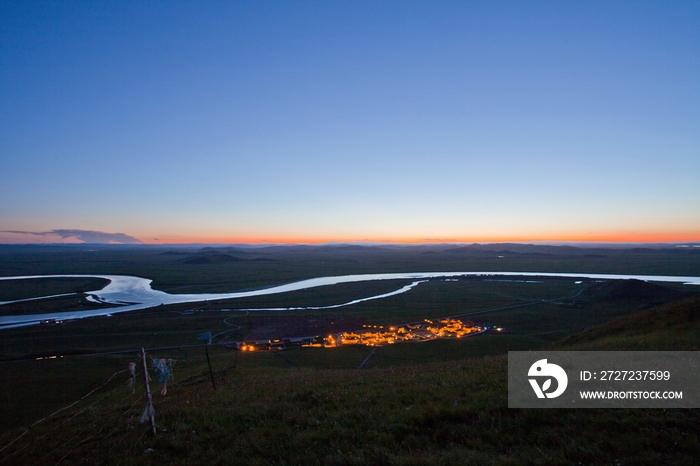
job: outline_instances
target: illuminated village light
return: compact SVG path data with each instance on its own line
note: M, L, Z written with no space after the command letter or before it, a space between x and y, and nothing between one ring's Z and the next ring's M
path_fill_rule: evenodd
M458 338L475 333L479 333L489 329L475 325L472 321L463 322L458 319L445 318L434 321L427 319L423 322L411 324L403 324L399 327L391 326L386 329L382 326L363 324L364 330L330 334L324 337L307 337L297 339L296 345L303 347L321 347L328 348L349 345L379 346L388 345L406 341L425 341L448 338ZM242 352L250 352L258 350L278 350L286 348L283 339L268 340L252 342L241 342L239 347ZM504 329L500 327L494 330L500 331Z
M378 328L378 331L368 330L357 332L343 332L337 339L330 334L326 339L327 346L346 345L355 345L378 346L404 341L422 341L440 338L460 338L465 335L481 331L483 329L470 322L466 324L457 319L443 319L435 323L427 319L424 321L432 325L421 325L402 327L391 326L388 330L384 330L383 326L363 325L364 328Z

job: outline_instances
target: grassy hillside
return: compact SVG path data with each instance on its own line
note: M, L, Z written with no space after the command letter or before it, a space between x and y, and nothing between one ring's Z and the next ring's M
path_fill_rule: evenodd
M583 350L587 351L600 350L640 351L659 350L671 351L686 350L700 350L700 297L692 297L657 308L617 319L605 325L592 328L566 339L554 345L556 349L569 350Z
M697 464L700 441L700 409L600 409L563 410L507 409L507 356L490 356L390 367L371 367L365 370L296 368L268 352L253 366L239 355L237 367L217 373L218 390L212 389L207 373L181 376L165 396L154 395L158 434L153 439L138 421L144 405L139 385L135 396L124 384L129 375L122 374L100 392L75 407L50 418L30 430L14 444L0 452L0 464L248 464L544 464L583 464L622 465ZM700 298L694 297L624 317L556 343L553 349L653 349L700 350ZM3 435L0 448L23 432L14 430ZM225 363L220 355L216 368ZM342 357L362 358L348 353Z

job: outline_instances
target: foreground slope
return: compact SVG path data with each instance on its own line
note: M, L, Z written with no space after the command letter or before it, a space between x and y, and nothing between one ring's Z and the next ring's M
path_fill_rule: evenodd
M0 453L0 464L172 464L529 464L697 464L700 441L700 409L525 410L507 408L507 356L494 356L397 368L360 370L266 369L230 369L217 374L218 390L213 390L205 373L172 386L167 396L154 395L158 435L152 439L146 426L138 423L143 407L142 395L118 386L112 398L83 411L60 414L40 425ZM587 330L555 345L553 349L700 350L700 297L670 303ZM4 446L18 431L2 436Z

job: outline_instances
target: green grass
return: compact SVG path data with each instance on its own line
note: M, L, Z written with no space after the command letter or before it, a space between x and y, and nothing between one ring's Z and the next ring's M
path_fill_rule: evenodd
M593 351L603 349L610 349L622 351L645 350L669 351L686 350L700 350L700 298L693 297L658 308L617 319L604 326L592 328L564 340L557 345L570 350Z
M159 434L153 439L138 421L143 407L141 376L135 395L124 385L129 377L124 373L74 407L41 422L0 454L0 464L285 464L671 464L697 464L700 410L520 410L507 408L506 377L508 350L547 349L700 349L700 303L696 296L647 310L648 299L607 295L600 290L558 303L541 303L473 316L505 327L507 332L453 340L398 344L381 348L363 371L355 370L371 349L359 347L326 349L300 348L276 354L265 352L242 354L218 346L209 349L219 389L212 389L203 348L153 351L150 356L176 358L175 377L166 396L153 395ZM516 257L503 260L469 255L371 252L354 255L288 252L265 256L262 252L240 254L249 259L274 256L274 262L241 262L196 266L177 263L179 257L123 250L68 252L0 254L0 274L61 273L124 273L154 278L156 286L172 292L227 291L331 274L432 270L525 270L698 275L697 258L686 256L611 253L610 257ZM219 313L216 308L334 304L399 288L407 282L378 282L208 305L178 305L74 322L66 325L23 328L4 332L0 344L2 359L198 343L197 333L225 331L225 317L243 327L232 336L245 335L249 319L241 313ZM0 363L1 448L22 433L33 422L85 395L136 358L135 353ZM444 282L437 280L422 284L407 294L326 311L300 311L295 314L310 316L359 316L370 324L386 324L483 310L572 295L581 288L570 280L547 280L542 284L477 281ZM186 309L201 309L190 315L180 314ZM669 286L688 292L689 287Z
M74 321L63 325L26 327L4 332L0 345L1 359L41 356L55 354L96 352L144 347L158 347L194 344L199 333L210 331L215 334L231 329L223 320L243 326L240 332L233 332L232 337L244 337L249 320L242 312L220 312L216 310L240 307L285 307L348 302L355 299L398 289L405 282L384 284L379 281L340 286L335 291L325 287L294 293L242 300L233 300L210 303L195 303L160 307L139 311ZM580 286L573 286L573 281L552 281L545 284L529 284L467 280L458 282L446 282L437 280L421 284L409 292L380 300L369 301L346 307L319 311L304 310L283 313L311 318L329 316L355 316L371 324L391 324L483 310L573 294ZM530 308L519 308L478 315L479 320L490 320L506 326L514 325L510 333L527 333L542 327L547 333L554 327L577 331L581 323L567 315L560 316L562 311L558 305L538 304ZM49 308L56 300L34 302L34 305ZM281 315L277 312L260 312L255 315ZM182 314L187 310L199 310L190 314Z
M101 247L83 246L43 247L37 246L16 247L8 246L0 247L0 276L73 273L93 273L134 275L153 279L154 288L170 292L217 292L266 286L322 276L364 273L435 271L520 271L609 273L664 275L698 275L700 270L700 255L691 251L682 251L579 250L561 249L555 254L539 256L524 254L505 254L505 258L498 258L502 253L488 252L453 253L415 248L392 249L378 248L364 248L350 252L339 252L335 249L321 248L274 252L266 249L240 251L230 254L245 260L236 262L204 265L184 265L181 260L185 256L162 254L163 249L143 247Z
M212 363L217 373L217 391L211 387L201 348L185 350L176 364L176 378L167 395L162 397L153 383L158 435L152 438L138 421L144 401L122 384L129 378L125 373L77 407L42 422L0 455L1 459L26 445L30 445L8 459L8 464L54 464L58 461L115 464L227 464L244 458L246 464L554 464L648 465L667 464L697 464L697 446L700 439L700 409L631 409L533 410L507 408L507 358L467 352L506 342L506 334L383 347L366 370L328 368L355 365L370 351L366 348L302 349L282 352L284 359L270 352L243 354L212 347ZM554 345L554 349L646 349L673 331L676 350L700 350L698 322L700 298L695 297L666 305L596 327ZM57 365L54 371L86 370L87 358L34 362ZM134 357L114 356L91 360L109 372L123 367ZM3 446L24 431L12 428L1 437ZM442 360L427 362L418 355L442 355ZM81 410L114 390L106 399L85 410ZM640 347L629 343L645 341Z
M30 432L21 442L29 442L47 433L11 459L17 463L54 464L63 457L68 462L123 464L413 464L642 464L696 464L697 445L700 438L698 410L520 410L507 408L505 356L358 371L323 369L261 368L231 369L218 376L218 389L213 391L204 373L171 389L167 396L154 395L158 434L153 438L137 420L144 402L124 387L109 399L68 422L70 414L60 415Z
M0 280L0 301L8 301L70 293L78 293L99 290L105 287L110 281L97 278L42 278L40 279L4 280Z
M329 316L358 316L370 324L390 324L534 302L538 304L479 314L471 318L490 321L506 328L506 332L453 340L399 344L383 348L370 360L369 368L403 366L440 361L451 361L503 354L510 350L537 350L594 325L638 311L645 301L625 300L607 301L594 293L582 296L574 303L541 303L541 300L573 295L582 288L571 280L548 280L540 284L477 280L471 279L457 282L431 281L420 285L407 293L380 300L365 302L350 307L321 311L302 311L290 313L311 318ZM250 318L242 313L214 311L218 308L231 308L236 301L168 306L117 315L74 321L63 325L26 327L5 332L0 342L0 354L3 360L89 353L198 344L197 334L208 331L215 333L230 330L229 338L244 339ZM86 361L102 361L103 357L80 355L78 363L68 358L61 361L31 361L0 364L1 407L6 416L0 418L0 426L7 428L27 423L80 397L109 373L108 367L114 367L110 360L103 364ZM237 362L241 368L324 368L355 369L369 352L368 348L304 349L285 351L282 358L269 353L241 354ZM369 282L332 290L328 287L272 297L272 304L283 306L344 302L398 288L402 283ZM181 359L191 350L169 350L161 356ZM203 361L200 349L194 363L181 363L178 368L198 367ZM50 397L44 394L44 382L50 377L55 381ZM212 348L214 358L226 358L227 351ZM262 298L256 298L244 304L261 306L266 304ZM242 327L239 331L224 324L223 319ZM200 309L192 314L181 314L188 309ZM219 368L233 364L222 360ZM279 315L273 312L264 312L260 315ZM31 403L31 399L42 399L41 403Z
M96 309L104 309L116 307L118 305L106 304L99 304L89 301L81 294L77 295L63 296L44 299L11 303L0 306L0 316L29 315L37 314L54 313L81 311Z

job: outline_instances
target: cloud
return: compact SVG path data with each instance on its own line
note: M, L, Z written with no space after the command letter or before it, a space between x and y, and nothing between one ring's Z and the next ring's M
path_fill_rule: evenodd
M80 241L87 243L125 244L141 244L142 242L136 238L122 233L109 233L97 231L70 229L59 229L45 232L35 232L23 231L5 230L4 232L9 233L30 235L39 236L58 236L62 239L74 238Z

